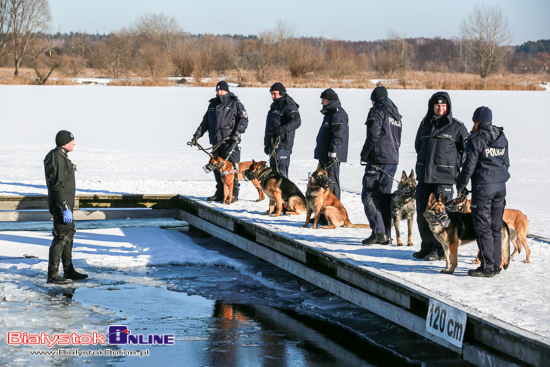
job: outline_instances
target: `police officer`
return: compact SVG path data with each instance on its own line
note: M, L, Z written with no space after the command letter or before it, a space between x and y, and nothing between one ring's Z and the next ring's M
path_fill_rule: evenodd
M391 216L390 201L394 175L397 169L402 128L401 116L396 105L388 97L387 88L380 86L374 89L371 94L372 107L369 112L366 123L367 127L367 137L361 152L361 164L366 165L363 179L362 200L365 212L372 230L372 235L361 242L366 245L375 244L389 244L391 235Z
M321 93L321 102L323 106L321 112L324 116L319 132L316 139L316 146L314 152L314 158L318 160L322 167L327 168L327 174L334 184L331 190L339 200L340 198L340 183L339 179L340 163L347 161L349 138L349 129L348 116L345 110L341 107L341 103L336 92L332 89L327 89Z
M286 89L282 83L276 82L271 86L270 91L273 102L270 107L267 116L264 140L264 153L270 156L270 166L277 169L281 175L288 177L290 158L294 142L295 132L301 125L301 120L299 112L299 105L286 93Z
M501 237L502 221L505 205L506 183L510 177L509 170L508 142L502 128L492 125L492 111L487 107L482 106L476 109L473 115L474 127L466 145L463 157L463 168L457 179L457 189L460 194L467 195L466 185L472 179L472 200L471 204L472 218L476 236L476 240L480 251L480 259L481 265L478 269L468 271L468 275L478 277L490 277L499 273L502 255L501 246Z
M451 200L453 196L453 188L461 166L461 159L468 133L467 129L462 122L452 116L451 101L449 95L445 92L437 92L429 99L428 110L419 127L415 141L415 149L417 154L416 173L418 183L416 195L417 222L421 238L421 250L413 254L413 257L430 261L439 260L445 258L442 246L436 239L423 215L426 208L430 194L434 193L438 198L440 193L444 194L446 200Z
M213 146L228 138L214 153L237 166L240 161L240 148L238 145L241 140L241 136L245 131L248 125L248 115L243 105L235 94L229 92L229 87L226 81L220 81L216 86L216 97L210 99L208 108L201 123L197 129L188 145L192 146L197 144L198 139L208 131L209 135L209 141ZM208 201L214 201L221 202L223 199L223 184L220 173L215 170L214 173L216 181L216 191L214 195L207 198ZM237 175L234 175L234 182L232 202L238 201L239 190L240 186L238 182Z
M73 134L61 129L56 136L56 147L47 154L44 160L45 175L48 192L48 202L49 210L53 217L53 240L49 250L49 256L47 282L57 284L67 284L75 280L86 279L88 275L76 271L72 262L73 239L75 232L75 226L73 218L73 213L75 201L75 176L76 166L68 159L68 153L74 150L75 143ZM64 271L63 278L59 273L59 264L61 260Z

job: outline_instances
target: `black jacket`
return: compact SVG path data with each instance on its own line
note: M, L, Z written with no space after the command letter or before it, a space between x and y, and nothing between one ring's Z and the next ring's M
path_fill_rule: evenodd
M208 131L210 144L214 145L225 138L230 137L235 131L240 134L244 133L248 125L248 115L243 105L239 100L237 96L230 92L230 93L221 96L217 96L209 101L208 109L194 135L197 139L201 137Z
M285 92L283 96L275 100L271 105L267 115L266 125L264 139L264 147L271 148L271 138L280 137L280 142L278 148L291 151L294 143L295 130L299 128L301 124L301 121L299 111L299 105Z
M457 188L460 189L467 186L469 180L472 179L472 190L475 191L479 188L485 188L489 185L494 184L506 183L510 177L508 170L510 166L508 152L508 142L502 128L493 126L491 122L484 122L479 125L478 130L469 137L464 153L462 170L457 179Z
M397 108L389 98L385 97L377 101L369 111L366 123L367 127L367 136L361 154L361 161L376 164L399 164L399 150L401 142L402 123L401 120L402 116L399 113Z
M60 215L66 209L74 210L75 198L75 173L76 169L72 162L68 159L67 150L61 147L56 147L47 154L44 160L45 175L48 192L48 204L51 215Z
M460 169L462 155L465 145L465 141L468 136L468 131L462 122L452 117L451 99L446 92L438 92L433 95L429 101L428 111L421 123L417 132L415 143L415 149L417 154L416 173L418 182L434 184L447 184L454 185ZM433 108L435 99L439 96L444 96L448 102L448 109L446 115L436 118Z
M347 162L349 139L349 129L348 116L345 110L342 108L339 100L334 100L320 111L324 116L323 121L316 139L316 146L314 152L314 158L320 160L323 164L327 164L330 158L337 158L339 162Z

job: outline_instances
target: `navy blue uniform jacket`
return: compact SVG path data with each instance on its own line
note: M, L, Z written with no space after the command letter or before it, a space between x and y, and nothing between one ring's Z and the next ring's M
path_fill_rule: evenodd
M361 161L376 164L398 164L399 160L399 150L401 142L402 123L400 115L397 108L390 99L386 97L377 101L370 110L366 121L367 129L367 136L361 154Z
M299 106L286 92L283 96L277 99L271 104L270 109L267 115L266 125L264 139L264 147L271 148L271 138L274 136L280 136L281 140L277 149L291 150L294 144L295 130L299 128L301 124L301 118L298 110Z
M240 134L244 133L248 125L248 116L244 107L235 94L231 93L210 99L208 109L194 135L195 137L200 138L208 131L209 135L209 142L213 145L228 137L230 137L232 133L237 132Z
M319 160L325 164L328 163L329 158L337 158L339 162L346 162L347 158L349 141L349 127L348 116L345 110L342 108L339 100L334 100L320 111L324 116L323 121L316 139L316 146L314 152L314 158Z
M475 192L476 189L485 188L493 184L501 184L507 182L510 177L508 170L509 166L508 143L502 128L493 126L491 122L484 122L479 125L478 130L469 137L464 153L462 170L457 180L457 189L465 188L470 178L472 181L472 188Z
M416 172L418 182L422 182L430 184L445 184L454 185L461 166L461 160L465 145L465 141L469 134L463 123L452 117L451 100L446 92L438 92L433 95L429 102L428 112L421 123L416 135L415 144L415 149L417 153ZM438 118L434 118L433 101L438 96L443 96L448 100L447 115Z

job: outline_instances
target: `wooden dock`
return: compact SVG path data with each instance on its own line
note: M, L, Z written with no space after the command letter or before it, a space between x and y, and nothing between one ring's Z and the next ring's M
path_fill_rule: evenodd
M360 267L346 259L337 257L320 249L309 247L280 233L228 214L199 200L177 195L92 195L77 197L77 207L74 213L75 220L151 218L177 218L186 222L191 226L208 233L275 265L311 283L462 355L465 360L480 366L548 365L550 360L550 343L549 339L493 318L489 319L479 312L429 290L375 268ZM461 328L464 333L459 346L426 330L430 304L438 302L457 310L467 316L465 323ZM0 221L52 220L46 209L46 198L42 196L0 196Z

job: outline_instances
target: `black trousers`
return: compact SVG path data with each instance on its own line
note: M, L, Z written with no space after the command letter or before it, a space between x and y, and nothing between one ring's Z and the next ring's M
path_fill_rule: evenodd
M54 227L52 233L54 237L49 250L48 277L49 278L53 276L59 271L59 263L62 262L64 269L68 269L72 264L72 258L73 240L75 233L75 225L74 221L68 224L64 224L62 215L54 215Z
M472 219L476 235L476 239L480 252L479 256L481 264L481 271L488 273L500 268L502 260L502 240L501 235L503 215L505 204L506 189L489 194L473 191L472 194L472 201L471 205Z
M271 155L272 151L270 148L269 152L270 156L270 166L273 170L277 167L280 174L288 178L289 167L290 163L290 158L292 150L276 149L276 153L277 163Z
M393 177L397 169L397 165L382 164L377 166L392 176L390 177L378 170L370 164L367 164L363 178L363 187L361 196L364 207L364 211L366 215L373 233L376 234L385 234L391 239L391 193L393 182Z
M416 194L416 199L417 223L421 238L421 252L427 252L436 251L441 255L443 255L443 247L435 237L423 215L428 203L430 194L432 193L438 197L440 193L443 193L446 201L452 200L454 193L453 185L443 184L429 184L422 182L418 182Z

